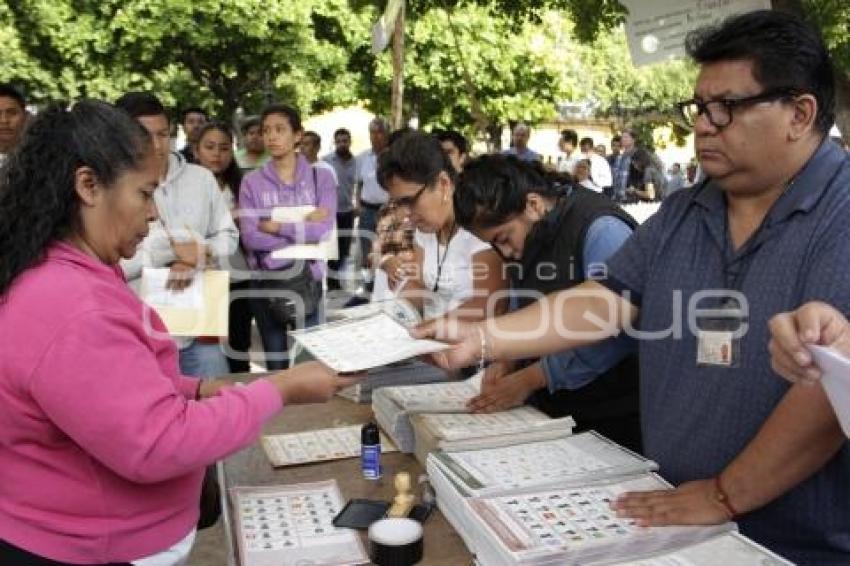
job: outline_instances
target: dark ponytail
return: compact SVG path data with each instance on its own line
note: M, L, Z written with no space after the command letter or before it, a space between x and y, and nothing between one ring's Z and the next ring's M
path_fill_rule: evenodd
M524 162L513 156L505 155L484 155L467 163L457 181L454 193L454 208L456 221L466 229L489 228L508 221L525 210L528 194L534 193L546 198L558 198L566 194L572 189L573 181L569 175L545 170L541 164Z
M43 260L46 249L52 242L68 237L79 225L80 204L75 192L74 181L76 171L83 166L90 167L101 184L110 187L124 171L136 167L149 152L150 138L146 131L125 113L104 102L89 100L77 103L69 111L57 105L38 115L26 129L19 143L0 172L0 281L0 297L4 296L19 274Z

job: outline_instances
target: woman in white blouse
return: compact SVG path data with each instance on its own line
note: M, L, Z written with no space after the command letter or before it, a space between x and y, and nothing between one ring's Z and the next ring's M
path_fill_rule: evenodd
M400 295L420 308L425 319L451 313L466 319L481 319L503 310L506 301L506 277L502 260L490 246L459 226L455 221L452 197L456 173L438 141L430 135L419 132L410 132L395 140L379 159L378 180L388 192L395 207L394 215L406 217L396 224L399 229L404 229L404 219L415 228L413 249L409 252L392 249L380 254L380 249L391 237L381 233L373 259L378 268L373 301Z

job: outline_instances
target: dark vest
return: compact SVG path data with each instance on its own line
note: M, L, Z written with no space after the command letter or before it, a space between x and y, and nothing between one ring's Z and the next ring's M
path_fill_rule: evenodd
M510 269L512 287L518 290L533 290L546 294L575 286L585 281L583 255L586 234L593 221L602 216L614 216L635 229L638 223L607 197L581 187L575 187L542 219L536 223L526 239L520 269ZM539 390L528 402L554 417L570 415L576 420L578 430L592 429L633 450L641 451L639 411L638 374L637 354L628 357L584 387L576 390L560 390L550 394L547 390ZM520 298L520 306L526 306L532 298ZM553 267L537 268L542 265Z

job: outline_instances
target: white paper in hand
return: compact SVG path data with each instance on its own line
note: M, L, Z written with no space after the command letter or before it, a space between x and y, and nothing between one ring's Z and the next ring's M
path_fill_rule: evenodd
M808 346L817 364L824 374L821 381L829 399L837 415L845 436L850 437L850 360L831 348L814 345Z
M411 337L406 327L385 312L380 312L367 317L342 321L292 332L291 336L313 355L317 359L338 372L356 372L382 366L426 354L446 349L449 345L431 340L417 340Z

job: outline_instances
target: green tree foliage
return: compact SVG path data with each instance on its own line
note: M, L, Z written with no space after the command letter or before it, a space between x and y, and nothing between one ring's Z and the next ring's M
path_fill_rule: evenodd
M557 119L557 103L570 103L583 106L597 115L609 116L618 125L641 119L665 123L671 120L673 103L690 96L695 69L690 63L679 61L636 69L631 64L622 27L600 35L589 44L579 41L575 25L564 12L544 10L519 26L511 18L494 16L491 8L470 4L457 7L450 13L440 8L432 8L409 22L405 69L406 115L417 115L423 124L461 129L472 135L475 124L498 131L505 124L519 119L533 123ZM392 73L389 56L379 58L372 99L380 103L380 94L388 91Z
M363 50L369 36L363 32L373 16L371 9L352 14L343 0L159 0L5 0L0 3L0 21L24 61L37 62L36 68L17 67L9 78L27 82L38 98L112 97L127 89L153 89L163 93L167 102L199 103L228 117L241 103L249 112L257 109L267 98L284 99L309 112L355 100L360 73L350 67L350 54Z

